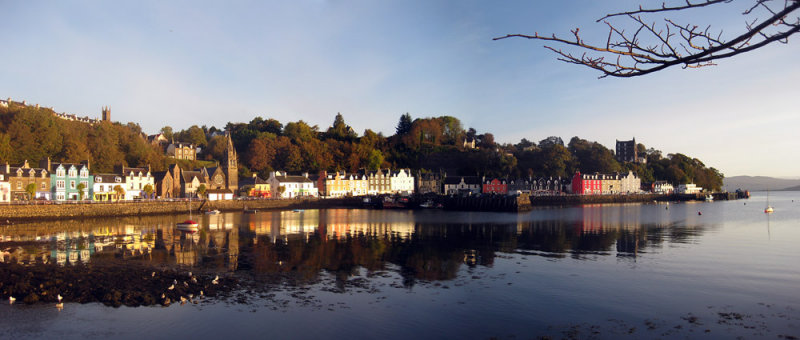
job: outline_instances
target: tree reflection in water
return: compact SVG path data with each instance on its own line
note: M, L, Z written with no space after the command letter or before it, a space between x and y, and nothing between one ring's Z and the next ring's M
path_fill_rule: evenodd
M554 258L618 255L629 258L649 249L658 249L663 242L688 242L700 232L699 227L655 224L643 224L637 219L639 207L623 205L617 208L586 206L572 209L569 216L554 219L540 218L536 210L529 215L500 214L466 215L454 212L437 212L437 218L430 218L431 214L409 212L362 210L312 210L301 212L270 212L253 215L227 213L202 217L201 231L193 234L176 231L173 226L184 216L164 216L39 223L2 227L0 245L2 262L67 264L119 260L159 266L168 266L213 272L233 272L276 283L291 281L298 284L318 281L322 273L333 274L341 284L364 268L367 272L396 271L408 288L418 281L454 280L463 266L492 266L498 253L513 253ZM515 222L507 221L508 216L517 217Z

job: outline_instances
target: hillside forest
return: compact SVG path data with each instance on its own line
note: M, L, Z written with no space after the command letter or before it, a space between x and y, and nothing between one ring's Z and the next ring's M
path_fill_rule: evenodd
M138 123L101 122L93 124L57 118L51 109L20 105L0 106L0 163L20 164L26 160L34 164L46 156L57 162L78 162L89 159L93 173L111 172L114 165L139 166L150 165L153 171L163 171L169 164L180 163L185 169L211 165L224 160L226 140L222 132L229 130L240 160L240 175L245 176L256 173L265 178L273 170L299 172L375 170L381 168L404 168L419 169L423 172L445 172L449 175L483 175L491 177L510 177L571 176L575 171L608 173L632 170L646 183L663 179L674 184L695 183L699 186L719 190L722 186L723 174L698 159L679 153L662 155L661 151L638 144L638 153L646 155L647 164L621 163L616 160L613 151L596 142L573 136L566 144L560 137L550 136L537 142L524 138L515 144L498 144L491 132L480 133L472 128L465 129L459 119L451 116L414 118L408 112L399 117L395 135L387 136L368 129L359 134L347 125L342 114L336 114L330 127L324 129L301 120L284 124L274 119L257 117L246 123L229 123L222 128L193 125L183 130L175 131L168 125L159 131L169 140L193 143L201 148L197 161L177 161L164 155L163 147L149 143ZM465 141L475 141L475 148L463 145Z

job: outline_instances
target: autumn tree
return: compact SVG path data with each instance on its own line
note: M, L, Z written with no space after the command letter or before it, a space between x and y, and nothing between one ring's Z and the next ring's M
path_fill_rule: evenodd
M147 197L148 198L152 197L154 190L153 186L150 184L146 184L143 188L142 190L144 191Z
M126 192L124 188L123 187L119 185L115 185L113 188L114 193L115 191L116 198L118 201L125 198L124 197Z
M545 41L545 47L559 55L558 59L564 62L586 66L602 72L601 76L628 77L644 75L674 66L681 66L685 68L696 68L714 65L719 60L755 50L775 42L788 43L788 38L800 30L800 19L797 15L800 8L800 0L771 1L767 0L752 0L748 2L725 0L688 0L668 5L664 3L659 7L641 7L633 10L608 14L597 20L607 27L607 37L596 43L585 42L578 27L572 30L569 38L554 35L524 34L511 34L493 39L498 40L515 37ZM730 37L723 37L723 30L712 30L710 25L686 23L686 19L679 19L672 16L713 15L712 10L723 5L736 6L745 18L744 29ZM566 46L584 52L576 53L555 46Z

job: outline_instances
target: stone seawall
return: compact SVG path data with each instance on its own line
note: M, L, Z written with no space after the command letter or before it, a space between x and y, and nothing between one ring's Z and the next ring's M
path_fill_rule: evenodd
M71 203L55 204L17 205L0 205L0 221L52 220L59 219L69 219L149 215L170 214L187 214L190 202L184 201L170 202L164 201L146 201L142 202L94 203L75 204ZM304 209L346 207L360 207L361 200L357 198L342 198L338 199L277 200L240 200L207 202L205 206L203 201L191 201L191 208L196 212L200 207L224 211L241 211L245 208L263 210Z

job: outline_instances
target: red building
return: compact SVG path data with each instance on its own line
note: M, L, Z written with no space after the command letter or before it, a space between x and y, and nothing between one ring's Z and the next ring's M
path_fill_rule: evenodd
M602 194L602 182L601 175L597 174L581 174L578 170L572 178L572 193L577 194L585 195L594 194Z
M504 195L508 193L508 190L506 181L495 178L490 180L485 180L483 184L482 193L486 194L491 193L502 194Z

